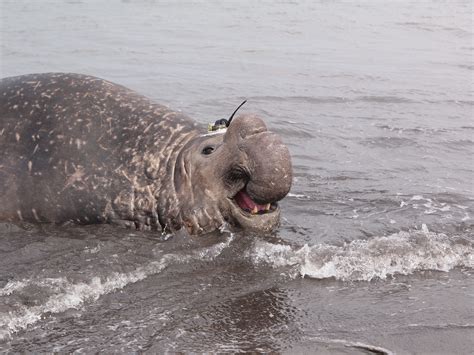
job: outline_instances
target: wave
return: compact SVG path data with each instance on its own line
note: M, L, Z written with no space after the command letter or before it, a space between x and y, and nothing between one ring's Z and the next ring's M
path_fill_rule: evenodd
M378 346L357 341L353 341L342 339L330 339L319 337L307 337L307 340L314 342L330 345L341 345L341 352L344 353L350 352L351 353L355 351L358 353L360 352L356 350L361 350L370 354L390 355L395 354L391 350ZM329 350L340 350L332 348L327 349L327 353L333 353ZM354 351L349 351L352 349ZM339 353L339 351L334 352Z
M0 296L8 296L32 288L38 289L49 295L40 305L28 306L23 305L14 310L7 313L0 313L0 341L13 334L41 320L45 314L60 313L70 309L79 309L87 303L95 301L101 296L123 288L128 285L143 280L148 277L159 273L172 264L187 263L193 260L212 260L228 247L234 236L229 232L230 238L209 248L198 249L188 254L165 254L158 260L152 261L127 273L113 273L104 278L94 277L88 282L73 282L64 277L56 278L44 278L10 281L0 290Z
M122 288L129 284L142 280L150 275L158 273L164 269L170 260L170 258L151 263L134 271L125 274L117 273L110 275L104 281L99 277L93 277L90 282L71 283L65 278L37 280L24 280L7 284L4 289L8 292L1 291L6 294L17 291L32 285L38 286L55 292L47 299L45 303L31 307L23 306L15 311L4 314L0 317L0 340L13 333L25 328L30 325L40 320L45 313L60 313L72 308L77 309L84 305L85 302L97 300L100 296ZM61 285L58 290L58 285Z
M359 143L366 146L370 146L393 149L394 148L413 146L417 146L417 142L413 139L405 137L376 136L378 137L371 137L363 140Z
M362 102L371 102L387 104L388 103L398 104L405 103L416 103L420 102L405 97L397 96L382 96L370 95L355 97L326 96L272 96L266 95L268 96L253 96L248 99L259 101L277 101L279 102L283 100L291 102L313 104L339 103Z
M323 104L341 104L358 103L389 104L416 104L445 105L466 106L470 106L474 105L474 101L461 98L459 99L421 99L409 98L405 96L387 95L374 95L352 96L277 96L266 95L262 96L254 96L248 97L248 100L266 102L283 102L309 104L314 104L318 105Z
M295 272L290 275L321 279L332 278L345 281L369 281L375 279L385 279L399 274L406 275L423 270L448 271L456 267L474 268L474 243L468 239L430 232L424 224L422 230L398 233L383 237L378 237L367 240L357 240L340 246L325 244L298 247L270 243L261 239L254 239L246 255L254 265L267 264L274 268L290 267ZM186 252L165 254L126 273L115 272L101 277L95 276L88 281L80 282L63 277L53 278L39 277L28 279L9 281L0 291L0 296L15 299L33 291L44 296L38 302L16 305L7 312L0 313L0 340L5 338L36 323L49 314L61 313L71 309L79 309L105 295L164 271L168 266L196 261L212 261L228 248L234 236L230 233L226 240L212 246Z
M291 266L296 270L296 275L318 279L332 278L344 281L370 281L376 279L384 279L398 275L407 275L424 270L448 271L456 267L474 268L474 243L464 238L458 237L448 237L447 235L430 232L424 224L422 230L400 232L387 236L373 238L369 240L356 240L341 246L322 244L311 246L307 245L297 248L287 245L277 245L262 241L255 241L253 248L247 255L256 264L266 263L275 268Z
M395 24L406 27L410 27L421 30L432 32L438 32L443 31L453 33L458 37L465 38L470 37L472 34L470 30L459 27L455 27L447 26L439 24L427 22L399 22Z

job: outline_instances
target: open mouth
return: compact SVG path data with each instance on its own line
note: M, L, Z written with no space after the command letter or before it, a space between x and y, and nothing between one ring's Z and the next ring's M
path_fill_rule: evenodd
M274 202L263 204L259 204L252 200L252 199L246 192L245 187L237 193L233 198L233 200L240 208L242 210L253 215L259 215L273 212L277 209L278 205L276 202Z

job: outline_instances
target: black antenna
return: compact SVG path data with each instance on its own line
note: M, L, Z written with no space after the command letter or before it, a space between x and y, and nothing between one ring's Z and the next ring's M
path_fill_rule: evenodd
M247 101L248 100L244 100L235 110L230 117L227 122L227 125L226 125L228 128L233 118L236 113Z

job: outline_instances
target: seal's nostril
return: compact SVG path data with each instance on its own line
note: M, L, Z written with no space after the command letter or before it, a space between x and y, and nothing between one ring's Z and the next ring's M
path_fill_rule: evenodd
M225 176L225 180L230 184L228 185L233 185L237 182L243 183L246 184L250 179L250 174L245 167L239 166L234 166L226 172Z

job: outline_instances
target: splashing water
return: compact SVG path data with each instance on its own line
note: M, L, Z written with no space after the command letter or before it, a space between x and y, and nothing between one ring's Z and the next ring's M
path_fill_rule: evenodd
M103 279L99 277L93 277L90 282L82 282L74 283L64 277L58 278L49 278L9 281L0 291L0 296L8 296L32 287L37 290L41 289L51 294L43 303L32 307L22 306L18 309L7 314L0 314L0 340L41 320L45 314L63 312L69 309L78 309L88 302L93 302L102 296L123 288L128 285L143 280L148 277L159 273L172 264L185 263L195 260L211 260L218 256L230 244L234 237L232 233L228 233L228 237L223 242L215 244L211 247L195 250L188 254L165 254L159 259L138 267L131 272L123 273L114 272Z
M474 267L474 247L473 243L463 238L449 237L447 235L430 232L424 224L421 231L400 232L388 236L378 237L368 240L356 240L340 246L322 244L311 246L306 244L302 247L296 249L288 245L276 245L261 241L256 241L254 247L248 255L256 264L267 263L276 268L286 266L294 266L300 275L318 279L332 278L345 281L369 281L377 278L382 279L399 274L405 275L424 270L448 271L456 267Z

